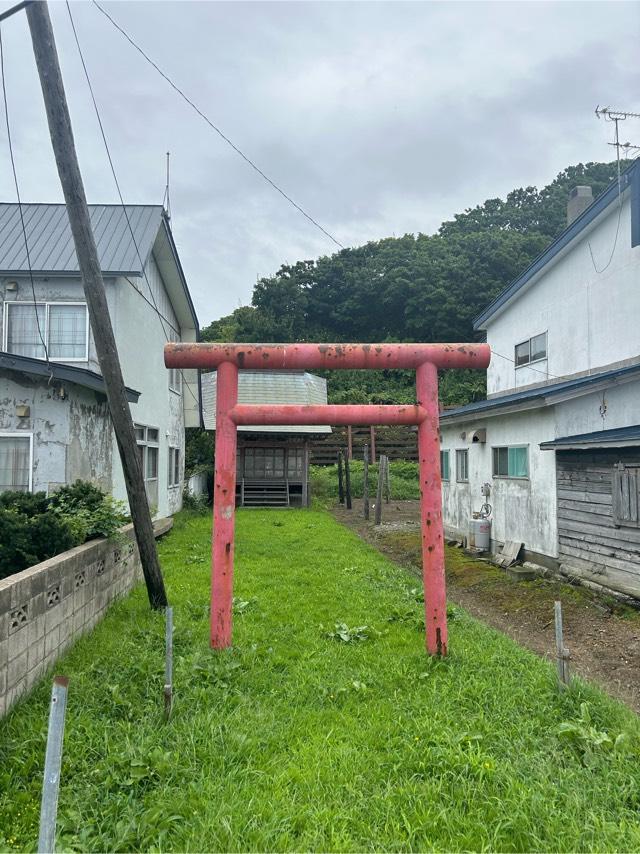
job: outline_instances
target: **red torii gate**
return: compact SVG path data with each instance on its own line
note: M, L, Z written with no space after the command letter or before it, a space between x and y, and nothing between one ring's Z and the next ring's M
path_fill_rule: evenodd
M251 344L169 343L164 348L166 368L217 368L216 431L214 490L210 641L213 648L226 648L231 644L232 626L237 430L238 425L418 425L418 440L426 642L430 654L447 655L446 601L439 447L438 368L488 368L491 348L485 344ZM238 369L290 370L295 369L416 369L417 405L238 405Z

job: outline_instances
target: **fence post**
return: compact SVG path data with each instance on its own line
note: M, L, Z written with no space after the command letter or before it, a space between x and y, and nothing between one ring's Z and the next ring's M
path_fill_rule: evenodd
M347 428L347 458L350 462L353 457L353 438L352 427L350 424Z
M346 500L346 508L351 511L352 508L351 480L350 473L350 459L347 454L345 461L345 478Z
M68 678L63 676L55 676L53 684L50 705L41 805L38 850L39 854L52 854L55 850L55 838L58 800L65 719L67 699Z
M560 688L563 689L570 684L569 663L570 654L568 649L564 647L563 634L562 607L560 601L555 601L554 605L555 627L555 631L557 655L558 678Z
M382 518L383 481L384 475L384 456L380 455L378 464L376 497L375 514L375 524L380 526Z
M376 431L375 426L372 425L370 428L370 458L373 463L375 463L376 457Z
M344 491L343 474L343 455L341 449L337 453L338 479L338 485L339 503L344 505L345 499Z
M173 611L172 607L166 607L165 643L166 648L165 669L164 700L164 708L165 718L168 720L171 714L173 698L173 650L172 646L173 632Z
M370 516L369 495L369 456L367 443L364 447L363 488L363 505L364 519L368 521Z
M384 482L385 494L385 498L386 504L390 502L391 487L390 484L389 459L386 454L384 458L385 462L385 473Z

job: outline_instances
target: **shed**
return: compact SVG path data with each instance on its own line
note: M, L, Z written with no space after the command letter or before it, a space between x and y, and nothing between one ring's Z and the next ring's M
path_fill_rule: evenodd
M309 426L296 425L266 426L239 426L238 431L236 501L239 506L308 506L310 502L309 477L309 445L311 440L331 432L331 427L321 425ZM238 403L250 404L327 404L326 379L303 371L246 371L239 371L238 388ZM217 372L202 375L203 417L205 429L215 431L216 388Z

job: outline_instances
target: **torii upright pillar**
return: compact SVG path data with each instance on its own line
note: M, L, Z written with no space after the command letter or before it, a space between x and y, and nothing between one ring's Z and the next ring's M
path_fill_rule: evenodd
M441 492L438 392L437 368L486 368L490 360L490 350L487 344L212 344L172 343L165 346L165 365L169 368L216 368L218 373L217 384L211 603L211 647L219 649L230 646L232 639L232 619L237 426L329 425L333 426L418 425L418 440L426 646L429 654L445 656L448 646ZM238 370L244 368L253 370L356 369L415 369L417 405L256 405L238 404Z

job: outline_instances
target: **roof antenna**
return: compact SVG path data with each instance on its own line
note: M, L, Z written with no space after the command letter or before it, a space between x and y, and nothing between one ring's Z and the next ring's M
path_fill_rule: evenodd
M171 220L170 193L170 152L166 152L166 184L164 196L163 201L163 205L168 219Z

